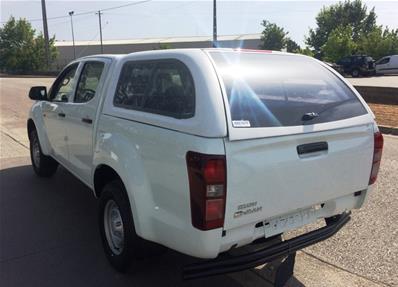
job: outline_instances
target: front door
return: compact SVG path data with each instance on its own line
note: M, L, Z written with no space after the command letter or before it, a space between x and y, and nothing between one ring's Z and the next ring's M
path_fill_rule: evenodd
M68 138L69 160L71 169L86 183L90 182L92 167L94 134L93 133L96 122L96 117L102 90L103 82L103 72L108 60L104 59L98 60L91 60L82 62L82 67L73 100L66 108L66 122Z
M67 139L68 140L65 123L66 116L65 108L70 98L72 98L76 80L76 73L78 66L78 62L66 68L55 81L49 93L49 101L43 102L43 117L46 128L49 141L52 149L52 153L55 158L63 164L67 163L68 157Z

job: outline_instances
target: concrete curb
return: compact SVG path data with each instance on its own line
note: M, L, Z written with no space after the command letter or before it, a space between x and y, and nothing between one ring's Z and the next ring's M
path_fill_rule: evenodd
M398 135L398 127L385 126L379 125L378 127L379 129L383 134Z

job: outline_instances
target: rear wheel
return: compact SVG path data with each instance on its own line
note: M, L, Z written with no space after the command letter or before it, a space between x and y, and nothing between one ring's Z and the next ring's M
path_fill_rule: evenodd
M99 209L98 218L99 228L104 249L107 257L112 266L119 272L126 272L129 267L135 263L136 259L140 259L152 254L154 249L159 249L158 245L147 241L141 238L136 234L131 210L127 194L123 184L120 180L114 180L104 186L99 201Z
M38 176L43 177L49 177L53 176L57 169L58 164L52 157L44 155L41 148L38 135L36 130L33 130L30 134L30 153L32 165L35 172Z

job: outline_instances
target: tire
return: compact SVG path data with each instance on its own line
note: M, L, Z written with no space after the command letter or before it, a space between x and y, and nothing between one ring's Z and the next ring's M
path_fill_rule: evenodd
M134 222L128 197L123 183L119 180L115 180L105 185L102 190L99 202L98 223L103 246L106 256L113 268L120 272L124 273L128 270L130 266L133 266L137 259L141 259L153 254L153 250L165 248L153 243L145 240L139 237L135 231ZM114 215L112 220L110 220L111 214Z
M353 69L351 73L352 77L356 77L355 78L360 76L360 71L358 69L354 69L354 71Z
M54 175L58 167L58 163L52 157L44 155L41 148L38 135L36 130L32 130L30 134L30 154L32 166L36 174L40 177L50 177Z

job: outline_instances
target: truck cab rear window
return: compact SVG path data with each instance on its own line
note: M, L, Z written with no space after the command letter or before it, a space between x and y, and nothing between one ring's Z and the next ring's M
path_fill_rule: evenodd
M218 72L224 83L234 127L264 127L295 126L328 122L341 120L366 114L366 110L353 92L336 76L314 60L301 56L238 52L221 52L209 52L217 67Z
M118 107L158 114L178 118L189 118L194 115L195 107L195 92L193 80L189 70L183 63L177 60L167 59L168 60L135 61L131 61L124 64L118 83L114 99L114 105Z

